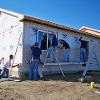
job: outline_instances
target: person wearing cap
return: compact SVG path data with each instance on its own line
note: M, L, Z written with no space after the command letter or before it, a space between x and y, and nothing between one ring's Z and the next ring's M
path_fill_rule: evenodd
M38 46L38 43L35 43L31 48L32 53L31 64L29 68L29 80L33 80L33 76L34 76L34 79L37 80L38 80L38 64L40 60L40 55L42 54L41 50Z

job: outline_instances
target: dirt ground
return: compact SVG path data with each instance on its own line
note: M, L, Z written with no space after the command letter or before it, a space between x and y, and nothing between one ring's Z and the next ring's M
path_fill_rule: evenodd
M81 77L81 75L80 73L72 74L66 74L66 76L64 79L61 74L57 75L54 75L46 76L45 75L44 80L34 81L25 80L21 82L7 81L0 81L0 100L100 100L100 71L99 73L95 72L91 72L88 74L92 76L95 83L95 88L91 89L88 82L82 83L77 80Z

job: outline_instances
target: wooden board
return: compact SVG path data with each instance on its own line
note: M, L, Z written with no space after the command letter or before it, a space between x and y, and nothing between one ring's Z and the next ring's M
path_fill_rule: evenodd
M57 65L67 65L76 64L74 65L80 64L78 65L87 64L83 62L67 62L65 63L45 63L45 65L50 65L48 66Z

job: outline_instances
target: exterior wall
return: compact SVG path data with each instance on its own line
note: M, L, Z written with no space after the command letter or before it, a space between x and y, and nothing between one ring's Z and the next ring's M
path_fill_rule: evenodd
M80 62L80 44L79 39L81 36L83 40L87 41L89 46L88 45L88 49L89 57L90 57L93 52L92 53L93 49L93 44L94 43L95 44L99 44L100 40L99 39L88 36L81 34L68 31L65 31L53 28L48 26L36 24L36 23L29 22L25 22L24 25L24 37L23 37L24 39L23 44L24 42L23 57L23 61L24 71L27 71L29 66L29 64L27 63L31 56L31 53L30 46L34 44L36 40L36 34L33 30L33 28L36 28L41 31L48 33L52 33L52 32L56 34L57 32L58 34L58 39L62 39L66 41L70 46L71 50L70 51L70 62ZM92 64L93 65L92 69L96 69L97 67L95 63L95 66ZM78 69L82 70L85 68L81 67L77 69L77 67L76 68L76 70L80 70ZM59 52L60 56L58 54L57 56L62 59L61 57L61 53L63 52ZM71 65L69 66L76 66L78 66L73 64ZM69 72L70 68L68 67L66 67L68 70ZM40 43L41 42L38 38L38 42ZM90 58L89 58L89 62L91 62ZM53 72L54 70L53 68L49 68L52 69ZM37 37L38 37L41 35L39 34ZM46 55L42 56L45 57L45 56ZM90 67L92 66L88 67L91 69ZM92 43L93 40L94 42ZM70 65L66 65L68 66Z
M31 58L31 52L30 48L35 42L35 36L36 38L35 34L32 29L32 25L28 23L24 23L24 28L23 41L23 63L22 70L25 72L29 71L28 70L29 65L28 62Z
M12 54L15 56L14 63L22 63L22 50L23 46L22 41L22 36L19 42L18 44L18 42L19 38L23 31L23 26L22 22L19 21L20 17L19 19L19 16L15 15L2 11L1 10L0 17L0 58L5 57L3 58L8 59L9 55ZM18 70L18 68L14 68L14 70ZM18 47L17 53L16 51L17 47ZM15 51L16 52L16 56L15 53Z

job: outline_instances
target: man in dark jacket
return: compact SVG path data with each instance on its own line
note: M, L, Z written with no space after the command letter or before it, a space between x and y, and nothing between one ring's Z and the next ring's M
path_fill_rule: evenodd
M43 39L41 42L41 50L47 50L47 36L45 35L44 34ZM48 41L48 48L49 48L51 44L49 38Z
M34 79L37 80L38 78L38 64L40 60L40 56L42 53L40 48L38 48L38 43L35 43L34 46L31 47L32 54L31 65L29 68L29 80L32 80L33 78L33 73L34 75Z
M81 36L79 40L81 44L80 49L80 60L81 62L85 62L86 60L86 41L83 41L82 38Z
M52 41L52 45L54 48L58 45L58 41L56 37L56 35L54 35Z

